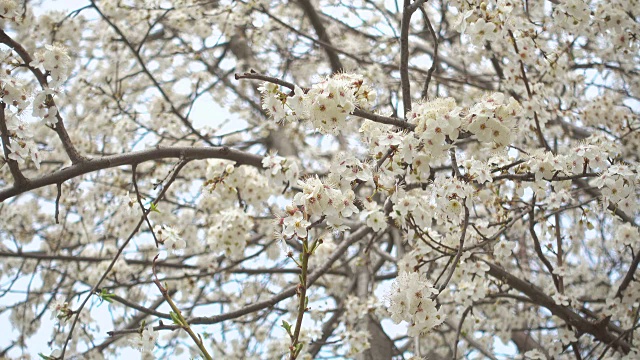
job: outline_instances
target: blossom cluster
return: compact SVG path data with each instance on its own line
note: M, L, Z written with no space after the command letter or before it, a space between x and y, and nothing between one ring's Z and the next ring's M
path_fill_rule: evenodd
M472 196L475 191L473 186L460 179L437 176L433 183L420 195L415 194L403 191L398 191L391 197L394 204L391 216L397 223L404 226L406 219L410 216L415 225L419 228L428 228L432 226L433 219L439 223L450 222L452 225L461 224L464 213L464 206L470 207L472 202Z
M618 226L614 237L614 241L625 246L631 246L635 248L640 244L640 230L632 225L628 224L623 224Z
M303 206L305 211L310 215L325 216L328 225L337 230L343 230L349 228L344 223L344 219L360 212L354 203L355 199L355 195L354 191L350 189L343 191L337 189L335 185L323 180L317 177L310 177L298 181L298 185L303 190L294 196L293 203L294 206Z
M12 77L8 77L3 74L0 74L0 97L5 104L15 107L18 113L27 108L30 103L30 92L26 84L20 80Z
M286 211L288 216L281 219L282 231L282 235L288 238L295 236L299 238L306 238L308 233L307 234L307 229L311 224L306 218L305 214L297 207L291 206L287 206Z
M494 245L494 254L496 258L500 261L506 259L511 256L514 249L516 245L516 241L512 241L500 240Z
M266 82L260 87L263 103L263 107L276 122L283 122L297 120L310 120L314 127L322 133L337 134L340 129L344 127L347 117L358 107L367 109L375 100L376 96L369 86L365 84L361 75L338 73L315 84L306 92L301 88L296 86L292 94L288 94L280 90L278 85Z
M143 328L141 333L136 334L129 338L130 344L133 347L144 353L148 353L152 352L155 346L159 333L153 329L153 325L148 325Z
M234 162L223 160L213 159L208 161L206 172L207 179L203 186L207 194L214 198L219 204L220 208L224 208L226 204L232 204L239 198L245 203L257 208L261 208L268 198L270 194L270 190L269 182L259 170L253 167L245 166L235 166ZM274 160L279 162L281 171L286 170L285 176L271 173L271 177L275 176L283 179L297 175L297 165L292 161L287 163L283 160Z
M436 302L431 298L439 292L420 274L416 272L401 272L394 281L390 292L388 295L390 305L388 309L391 318L396 324L402 321L406 321L410 323L408 331L408 336L417 336L430 331L444 322L445 316L441 310L436 307Z
M377 174L377 184L383 187L389 188L394 186L395 176L406 176L406 182L425 182L431 177L431 167L447 161L450 157L449 150L453 148L462 131L474 134L483 143L490 143L503 147L511 143L517 118L521 115L522 108L514 98L506 99L502 93L495 93L485 97L468 109L458 107L454 98L440 98L414 104L407 116L409 123L414 124L416 129L412 132L405 132L394 130L366 120L360 128L362 140L369 145L370 153L378 160L391 150L391 157L381 166L382 173ZM468 176L480 183L491 182L490 168L476 159L468 159L462 164L468 171Z
M331 165L329 174L327 176L327 180L332 183L337 185L338 188L342 190L348 190L353 186L354 182L365 183L373 180L373 165L369 162L364 162L351 154L341 152L335 155L335 159Z
M8 146L10 151L9 158L23 164L30 159L39 170L41 157L34 139L33 124L29 123L18 117L32 103L33 110L32 114L35 118L42 119L48 125L54 125L57 121L56 115L58 110L49 99L55 93L52 88L59 87L69 74L71 62L66 49L62 45L45 45L45 50L36 52L33 61L28 65L35 68L42 66L52 80L47 84L47 88L34 93L24 81L14 77L9 77L4 74L0 75L0 98L3 103L15 109L4 108L5 117L10 139ZM6 16L15 9L15 1L5 1L0 7L0 11ZM2 53L3 61L11 61L10 54Z
M446 138L450 141L454 141L458 138L461 122L460 114L463 109L456 106L456 101L452 98L439 98L431 101L418 103L413 105L412 110L407 116L408 120L416 125L415 134L425 147L425 151L429 154L443 150Z
M493 180L490 169L487 163L477 160L472 157L471 159L467 159L462 163L462 167L466 170L466 174L470 179L475 181L481 184L488 182L492 182Z
M480 141L485 142L492 142L499 146L505 146L510 144L512 140L513 130L515 126L517 117L523 109L520 105L514 98L505 99L504 93L494 93L485 97L469 109L468 113L463 122L464 128L475 134Z
M7 145L10 151L9 159L16 161L20 164L24 164L27 160L31 160L35 164L36 168L40 167L41 157L37 145L33 139L34 135L33 124L24 121L20 117L24 109L28 107L30 103L30 92L24 82L20 80L0 75L0 99L6 106L3 110L10 141Z
M638 203L635 190L640 182L640 173L627 165L621 164L615 164L611 166L599 176L595 183L601 190L605 206L610 202L625 213L631 215L636 215Z
M49 307L51 314L50 319L57 319L61 322L65 322L69 320L72 316L73 312L68 302L57 299L52 301L51 305Z
M0 0L0 18L7 18L14 19L17 14L18 10L18 5L16 1L14 0Z
M580 0L569 0L558 4L555 8L553 13L556 24L568 30L575 30L589 22L591 10L589 7L588 3Z
M378 232L385 230L388 226L385 215L380 209L375 209L366 211L366 223L373 231Z
M163 244L165 248L170 250L174 253L177 253L186 248L186 242L179 234L175 229L169 226L165 225L155 225L154 230L159 242Z
M488 41L493 41L500 38L503 34L504 26L509 20L514 7L513 3L507 0L500 0L491 3L492 7L488 6L484 1L481 6L474 6L470 3L461 2L459 10L461 10L455 25L460 32L468 36L472 45L478 47Z
M207 232L207 242L214 253L223 253L228 257L232 259L239 259L243 255L253 227L253 222L250 216L238 208L229 208L213 216L211 221L212 225Z
M67 49L60 44L55 44L51 45L47 44L44 50L38 51L35 52L33 61L29 64L31 67L38 68L42 67L50 76L51 80L48 84L50 88L55 88L61 85L68 77L71 70L72 62Z
M283 157L276 154L269 154L263 158L262 163L263 167L268 170L266 172L270 182L275 185L280 185L284 183L293 184L296 182L300 175L299 167L297 161L291 157Z

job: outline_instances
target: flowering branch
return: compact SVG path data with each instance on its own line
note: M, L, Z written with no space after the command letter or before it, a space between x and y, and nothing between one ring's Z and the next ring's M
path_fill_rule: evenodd
M3 146L4 159L8 164L11 173L14 179L14 187L17 186L19 187L24 185L28 181L22 173L16 160L10 158L11 152L9 148L10 141L9 134L6 123L5 114L6 105L4 102L0 104L0 134Z
M14 40L1 29L0 30L0 42L12 48L21 58L24 62L26 67L33 73L43 90L49 89L49 86L46 75L39 69L32 66L33 60L32 58L22 45ZM85 160L83 156L77 151L70 138L66 129L62 118L58 111L55 116L57 121L53 127L60 139L66 152L73 164L79 163ZM49 107L57 107L52 95L47 95L45 102Z
M401 119L393 117L389 117L376 114L367 111L356 107L353 111L353 115L379 123L391 125L412 131L415 129L415 125ZM252 70L253 71L241 74L235 74L235 80L246 79L250 79L261 80L281 86L293 91L295 88L294 84L281 79L259 74ZM307 92L309 88L302 88L303 91Z

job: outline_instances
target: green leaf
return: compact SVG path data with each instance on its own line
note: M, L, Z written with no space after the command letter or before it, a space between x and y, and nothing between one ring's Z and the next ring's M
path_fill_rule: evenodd
M170 314L170 316L173 321L176 325L183 326L182 322L179 317L175 312L171 311Z
M106 289L101 289L101 292L98 294L97 295L101 300L101 302L104 301L111 303L113 302L112 298L116 295L108 293Z
M311 256L318 248L323 242L321 238L320 240L319 240L315 242L313 247L310 253Z
M287 321L283 320L282 319L282 324L281 326L286 330L290 337L294 336L293 335L291 331L291 326Z
M150 211L153 212L161 213L158 209L156 204L153 202L151 202L150 205Z
M48 356L47 356L41 353L38 353L38 355L43 359L48 360L52 360L55 358Z

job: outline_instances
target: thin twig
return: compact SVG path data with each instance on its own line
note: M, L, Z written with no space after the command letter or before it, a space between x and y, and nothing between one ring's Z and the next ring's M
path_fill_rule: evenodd
M60 182L56 184L57 190L57 194L55 202L55 220L56 224L59 224L59 204L62 192L62 182Z
M427 75L421 96L425 100L428 96L428 90L431 79L434 72L437 67L438 61L438 52L439 38L437 37L432 25L429 19L425 9L421 5L420 9L422 13L428 28L434 44L434 49L432 59L432 64L427 73Z
M536 198L535 195L532 199L532 203L531 208L529 214L529 231L531 235L534 242L534 246L536 253L547 269L548 270L553 281L556 289L559 289L559 283L557 277L554 273L554 269L552 265L543 253L542 250L539 239L535 231L535 202Z
M469 224L469 210L466 204L466 199L463 200L464 208L464 220L461 233L458 250L453 261L452 266L445 280L441 286L440 284L439 291L440 293L445 289L452 277L457 267L458 263L463 251L466 234L467 229Z
M404 0L402 20L401 20L400 43L400 68L399 66L401 80L402 96L404 111L404 118L406 119L411 109L411 93L408 68L409 56L409 46L408 41L411 16L415 10L411 10L410 5L410 0Z
M142 196L141 196L137 182L137 165L133 163L132 168L132 180L136 196L137 201L142 211L143 217L148 226L154 240L157 249L159 246L159 242L148 217L148 213L151 211L151 207L149 208L149 212L145 208L142 202ZM154 260L154 267L155 265L155 258Z
M198 347L206 360L213 360L203 343L201 335L196 335L191 328L187 320L183 317L182 313L170 296L166 288L162 285L158 279L156 271L155 263L159 255L156 255L154 259L154 264L152 268L154 279L153 281L160 291L163 297L167 302L170 306L173 311L174 318L173 319L175 323L187 333L196 344Z

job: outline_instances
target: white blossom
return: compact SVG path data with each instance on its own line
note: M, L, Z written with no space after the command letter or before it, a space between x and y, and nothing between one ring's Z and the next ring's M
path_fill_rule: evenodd
M429 282L422 278L420 274L415 272L401 272L392 285L392 289L388 295L390 305L388 309L392 320L396 323L403 321L410 322L408 336L416 336L422 333L426 333L444 322L445 316L441 311L437 309L435 301L430 298L438 292Z
M180 236L176 230L169 226L165 225L156 225L154 230L159 239L167 249L170 249L173 253L177 253L186 248L186 241Z

